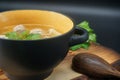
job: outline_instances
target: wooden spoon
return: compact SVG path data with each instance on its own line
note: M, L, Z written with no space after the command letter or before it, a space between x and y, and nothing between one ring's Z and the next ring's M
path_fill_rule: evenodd
M93 54L87 53L79 53L81 54L77 54L76 57L75 55L72 61L72 68L76 71L78 72L92 77L101 78L115 77L120 78L120 72L118 71L107 62L105 60L98 56Z
M120 59L116 61L111 64L111 65L119 71L120 71Z

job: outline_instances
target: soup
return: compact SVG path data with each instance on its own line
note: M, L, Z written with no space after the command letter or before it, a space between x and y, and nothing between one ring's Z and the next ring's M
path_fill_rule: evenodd
M62 33L62 32L56 29L49 25L45 25L35 24L22 24L18 25L6 26L1 30L0 31L0 35L1 33L0 38L8 39L23 40L33 40L40 39L49 38L61 35Z

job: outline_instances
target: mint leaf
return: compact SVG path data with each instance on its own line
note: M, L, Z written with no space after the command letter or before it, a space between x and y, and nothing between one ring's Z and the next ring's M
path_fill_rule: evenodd
M74 51L75 50L76 50L80 48L88 49L90 45L90 43L94 42L95 44L97 42L96 37L96 35L93 29L89 26L89 22L85 21L82 22L76 26L83 28L88 31L88 34L89 36L87 41L81 44L75 45L69 48Z
M26 38L26 40L33 40L40 39L40 34L29 34Z

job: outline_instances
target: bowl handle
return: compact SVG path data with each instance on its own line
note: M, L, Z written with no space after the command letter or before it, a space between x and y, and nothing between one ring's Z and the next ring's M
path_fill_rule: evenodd
M85 42L87 39L88 41L88 32L84 29L76 26L75 28L75 32L74 33L71 37L69 42L69 46L71 46Z

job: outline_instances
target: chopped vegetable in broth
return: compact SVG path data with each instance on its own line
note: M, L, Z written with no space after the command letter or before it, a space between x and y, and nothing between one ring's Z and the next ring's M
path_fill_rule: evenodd
M57 30L53 28L49 27L46 27L44 30L43 27L38 26L40 27L37 26L36 28L34 24L34 27L30 27L27 25L17 25L13 27L12 31L6 32L3 33L5 34L1 34L0 37L0 38L7 39L22 40L34 40L48 38L54 37L63 34L61 33Z

